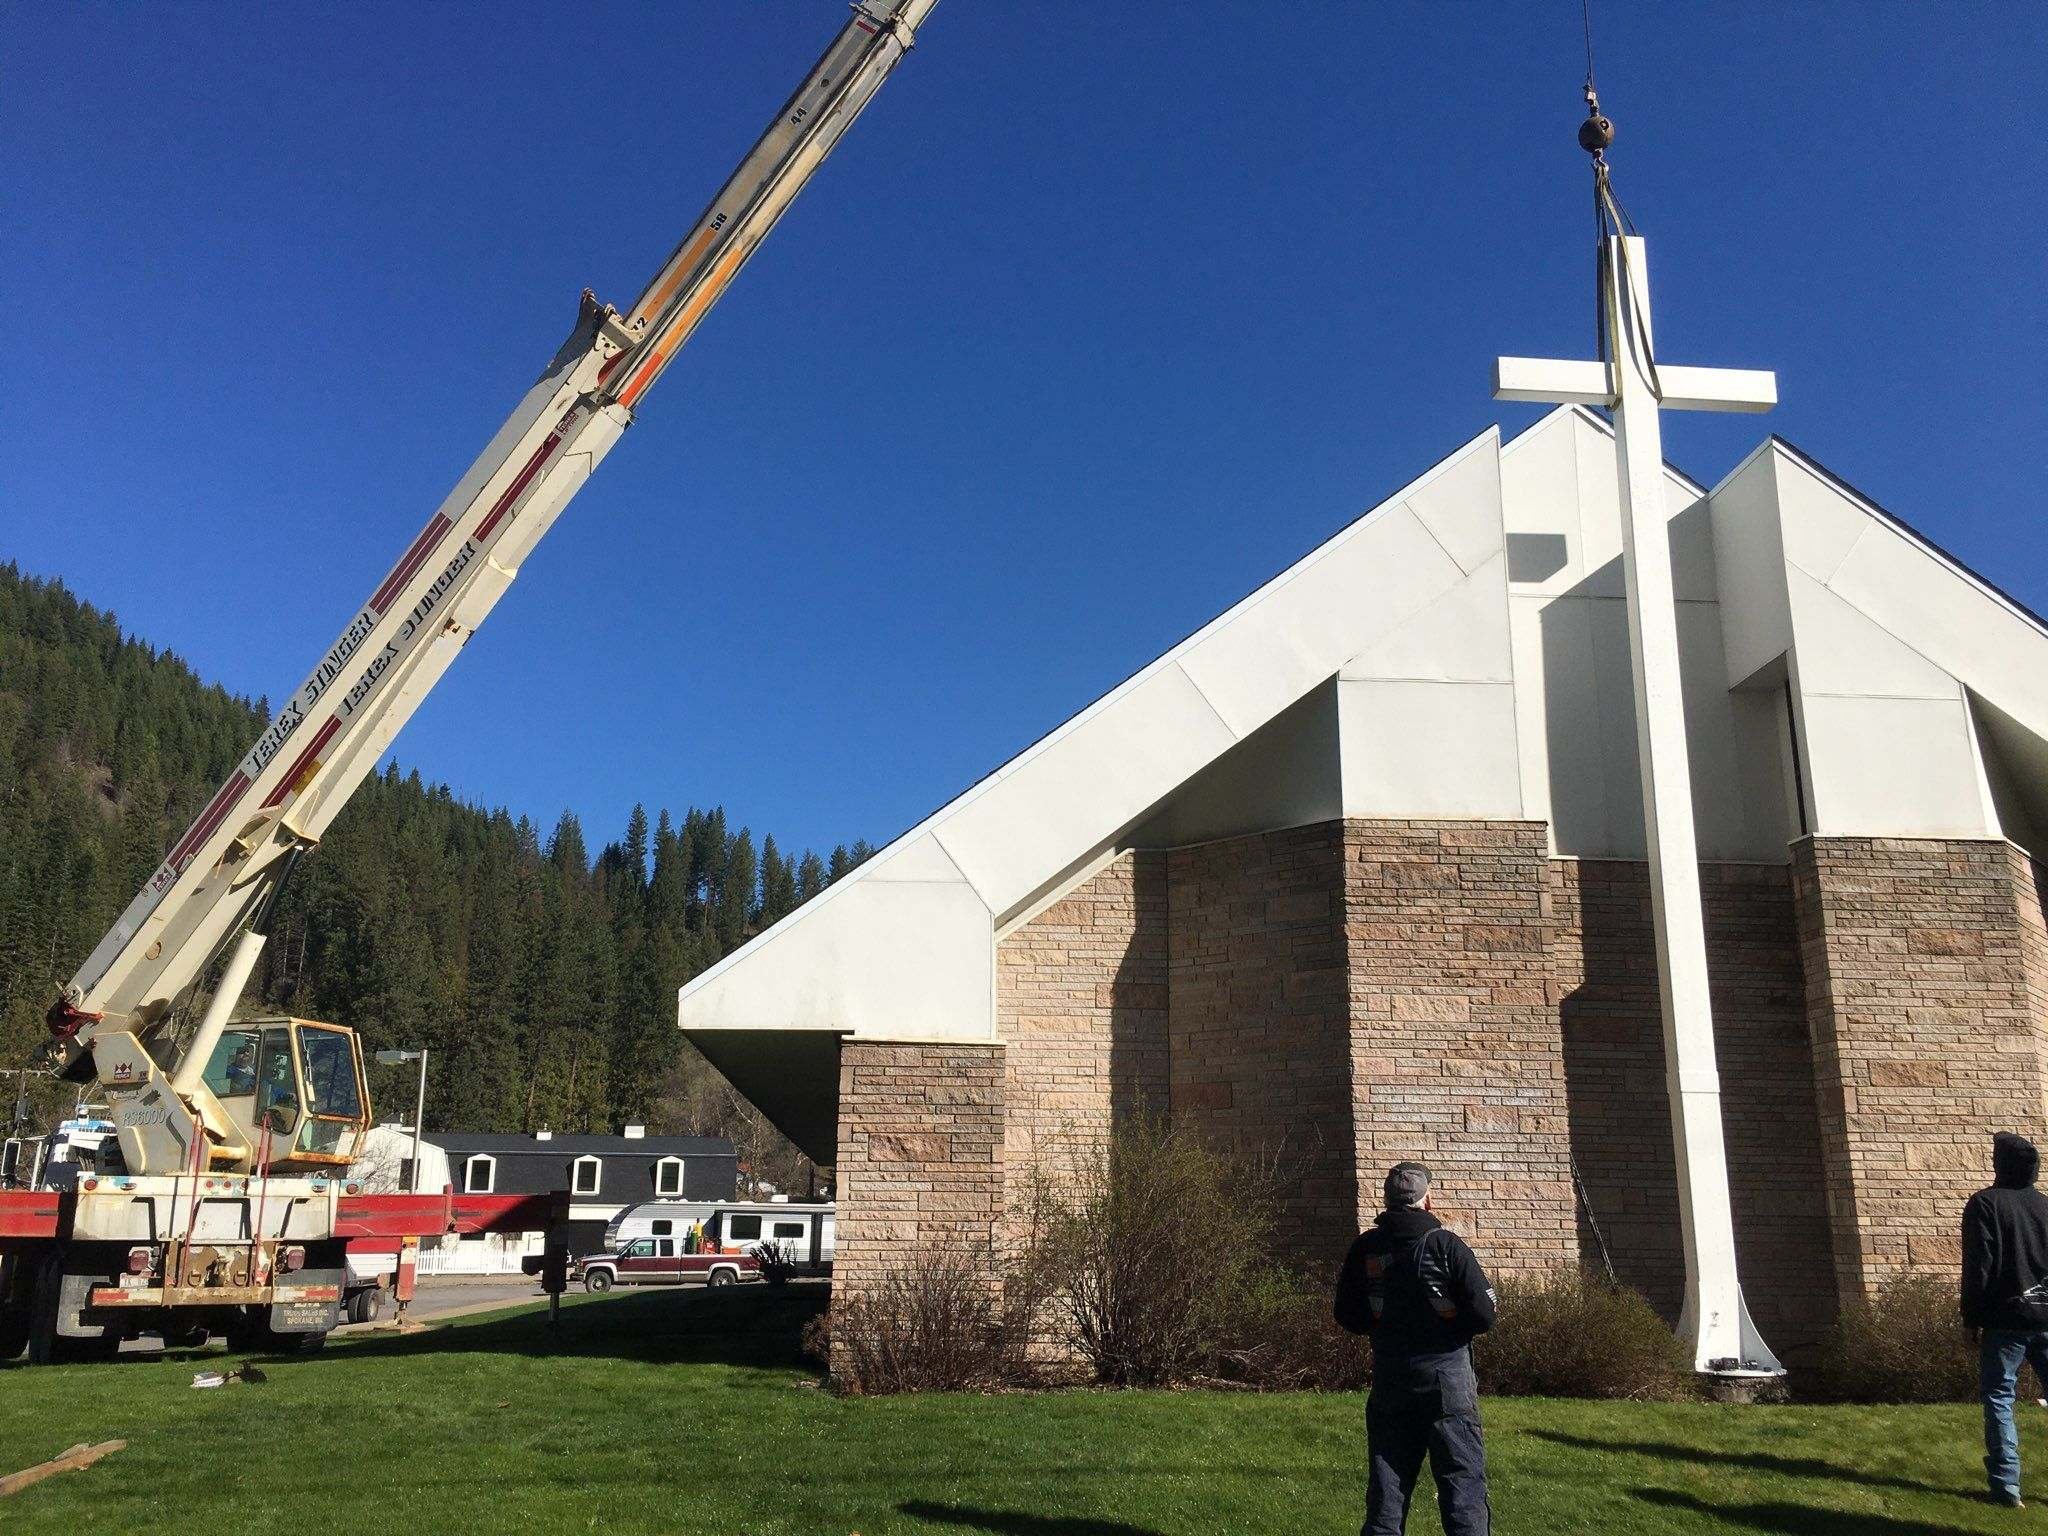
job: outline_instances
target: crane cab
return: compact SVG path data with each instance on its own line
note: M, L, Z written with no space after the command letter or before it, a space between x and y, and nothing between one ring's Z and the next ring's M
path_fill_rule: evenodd
M270 1018L233 1022L222 1033L202 1076L205 1085L255 1150L268 1145L267 1168L277 1172L308 1172L351 1164L370 1125L370 1109L358 1036L348 1028L297 1018Z

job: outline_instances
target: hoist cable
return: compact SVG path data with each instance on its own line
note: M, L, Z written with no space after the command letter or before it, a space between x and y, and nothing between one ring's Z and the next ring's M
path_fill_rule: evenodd
M1590 13L1590 0L1582 0L1582 14L1587 65L1585 80L1585 89L1590 94L1594 88L1594 59L1593 40Z
M1596 297L1596 356L1611 364L1619 360L1610 355L1610 347L1626 344L1660 400L1663 394L1655 361L1652 340L1639 310L1627 242L1639 232L1613 189L1605 152L1614 140L1614 124L1601 111L1595 82L1590 0L1582 0L1582 15L1587 61L1583 92L1588 115L1578 131L1578 144L1592 156L1596 233L1602 252L1602 285ZM1614 317L1624 335L1611 337L1606 287L1605 254L1611 238L1618 268L1612 275L1620 294L1620 312Z

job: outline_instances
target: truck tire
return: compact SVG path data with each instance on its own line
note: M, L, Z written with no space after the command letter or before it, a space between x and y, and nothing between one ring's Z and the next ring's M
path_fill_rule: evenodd
M12 1361L21 1355L30 1338L30 1320L26 1310L16 1307L0 1306L0 1363Z
M709 1286L715 1287L733 1285L736 1281L737 1277L735 1272L728 1268L718 1268L711 1271L707 1282Z
M233 1353L250 1354L302 1355L315 1353L324 1347L328 1336L327 1332L307 1333L273 1331L265 1321L245 1320L229 1326L225 1336L228 1349Z
M24 1351L30 1336L32 1293L29 1255L0 1255L0 1362L12 1361Z
M614 1281L612 1273L606 1269L594 1269L586 1273L584 1280L586 1290L593 1293L601 1293L609 1291L613 1287Z
M46 1255L36 1273L33 1286L33 1297L28 1316L27 1356L31 1365L80 1363L111 1359L118 1353L122 1335L105 1328L97 1337L73 1336L59 1332L66 1275L64 1250L60 1248Z

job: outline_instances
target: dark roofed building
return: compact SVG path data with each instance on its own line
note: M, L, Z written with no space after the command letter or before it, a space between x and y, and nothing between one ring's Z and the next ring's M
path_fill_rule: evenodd
M624 1209L644 1201L663 1199L697 1202L731 1201L736 1195L737 1157L733 1143L721 1137L649 1136L630 1129L626 1135L439 1133L430 1140L447 1154L450 1181L460 1193L537 1194L565 1190L570 1193L572 1247L594 1246L588 1239L601 1236L605 1223Z

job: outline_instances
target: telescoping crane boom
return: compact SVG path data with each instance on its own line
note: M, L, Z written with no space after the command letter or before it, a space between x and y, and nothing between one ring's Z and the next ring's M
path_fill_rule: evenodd
M518 573L529 552L628 427L641 400L905 53L936 0L858 0L851 18L630 308L622 313L585 292L574 329L528 393L74 975L48 1014L53 1046L64 1077L96 1081L116 1130L124 1176L274 1174L347 1164L369 1119L354 1034L304 1021L276 1020L275 1041L228 1021L261 953L268 914L292 867L324 831ZM195 1025L190 1017L196 991L218 961L220 974Z

